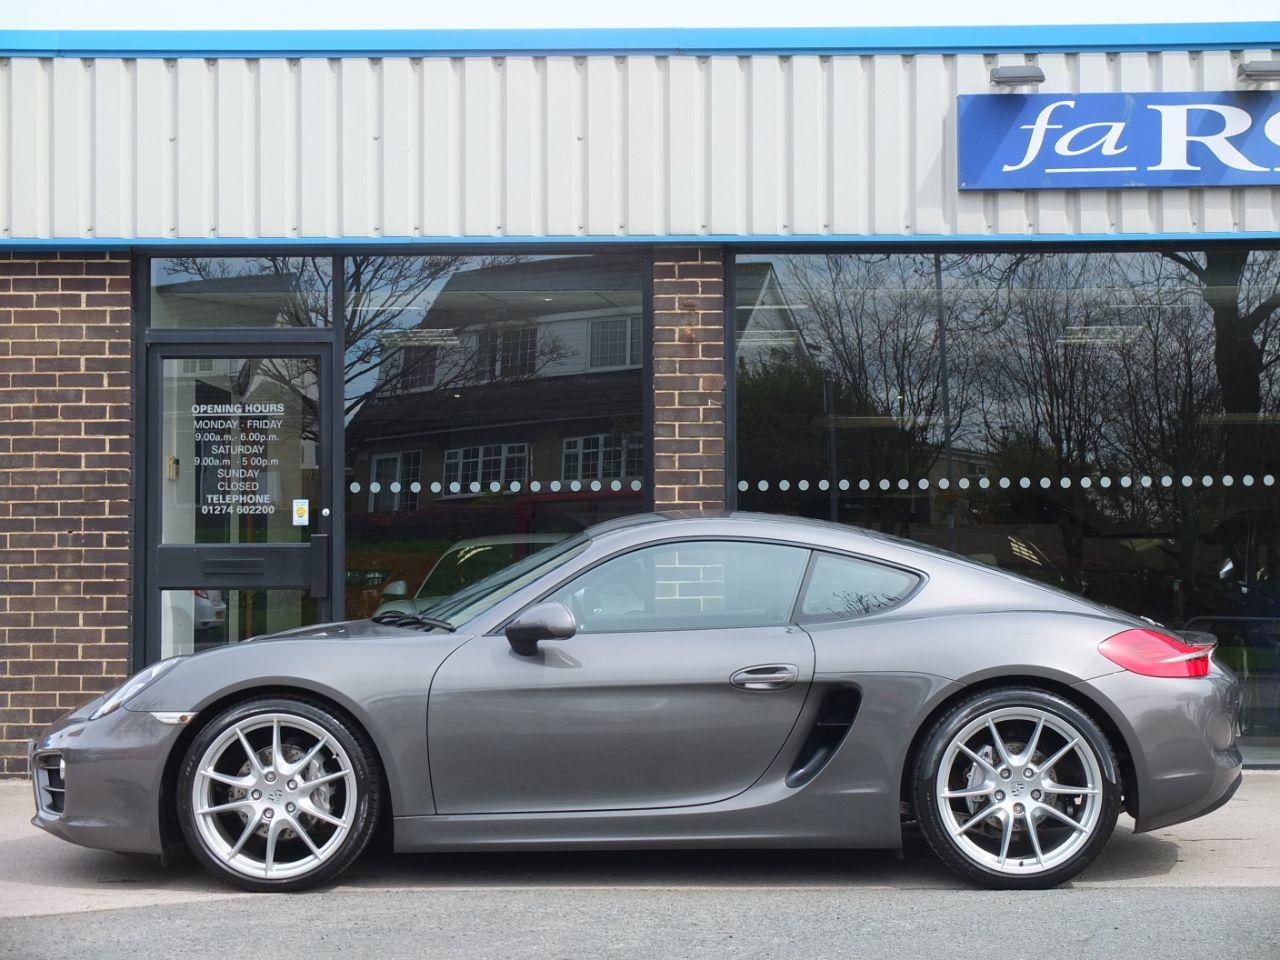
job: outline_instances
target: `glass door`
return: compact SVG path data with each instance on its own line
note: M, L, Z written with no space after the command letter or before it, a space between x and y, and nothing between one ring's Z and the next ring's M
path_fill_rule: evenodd
M148 357L149 428L148 499L148 661L191 652L330 619L333 565L330 419L324 403L331 396L329 344L250 343L238 345L151 345Z

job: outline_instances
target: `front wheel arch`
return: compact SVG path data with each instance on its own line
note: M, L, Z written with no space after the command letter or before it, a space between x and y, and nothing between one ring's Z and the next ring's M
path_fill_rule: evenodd
M174 851L186 850L186 842L178 821L177 794L176 788L179 769L191 743L205 726L229 707L260 697L280 697L311 702L337 715L364 735L374 754L382 798L379 819L371 845L389 844L393 828L394 795L390 790L386 764L378 743L367 727L344 706L333 699L308 688L283 685L267 685L240 688L204 705L171 746L161 780L161 794L157 804L163 859L168 859Z
M912 775L928 733L940 717L960 701L988 690L1014 686L1039 688L1063 698L1085 712L1103 731L1115 751L1119 777L1124 797L1123 810L1135 817L1138 810L1138 778L1128 740L1106 711L1095 701L1075 687L1043 676L1020 674L987 677L980 681L960 687L940 700L921 720L913 732L910 745L903 757L900 773L900 800L904 821L914 821L916 817L912 799Z

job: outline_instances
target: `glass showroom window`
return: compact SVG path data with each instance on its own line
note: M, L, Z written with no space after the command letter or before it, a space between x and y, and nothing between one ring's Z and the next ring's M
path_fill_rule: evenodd
M346 616L368 616L381 606L383 585L403 580L411 591L435 591L447 567L452 586L491 571L494 557L522 558L598 521L643 510L646 445L638 443L623 452L629 483L567 490L561 471L565 439L614 435L641 436L647 391L638 346L644 329L638 322L624 332L625 363L600 369L592 360L592 322L643 316L643 259L631 254L440 256L361 255L344 258L344 306L345 458ZM371 480L384 490L386 477L399 478L399 498L380 510L386 495L369 491ZM376 480L374 467L397 450L401 459ZM407 462L405 450L417 451L415 464Z
M1251 750L1280 750L1280 501L1280 251L1220 247L1195 251L962 254L851 254L744 256L736 264L737 499L740 507L829 518L917 539L1178 627L1215 633L1221 658L1245 681L1244 733Z

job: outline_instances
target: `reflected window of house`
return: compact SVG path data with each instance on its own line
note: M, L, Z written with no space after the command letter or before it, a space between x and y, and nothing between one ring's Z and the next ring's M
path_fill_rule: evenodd
M187 256L156 258L151 261L150 322L152 327L193 329L224 328L310 328L329 326L332 262L328 257L259 256L255 257L207 257Z
M381 587L404 580L412 597L440 558L484 549L487 555L521 554L529 542L554 542L599 521L643 510L649 493L643 487L648 454L643 428L647 388L644 380L643 261L632 254L353 256L345 259L345 416L346 568L378 573L349 579L346 615L367 617L385 602ZM627 484L583 483L574 491L566 481L625 479ZM565 463L571 448L580 454L570 468Z

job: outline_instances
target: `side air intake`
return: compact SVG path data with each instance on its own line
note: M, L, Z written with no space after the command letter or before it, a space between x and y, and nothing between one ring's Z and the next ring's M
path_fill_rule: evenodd
M830 689L824 694L813 725L785 781L787 787L799 787L811 781L832 757L852 725L859 709L861 699L859 691L851 687Z

